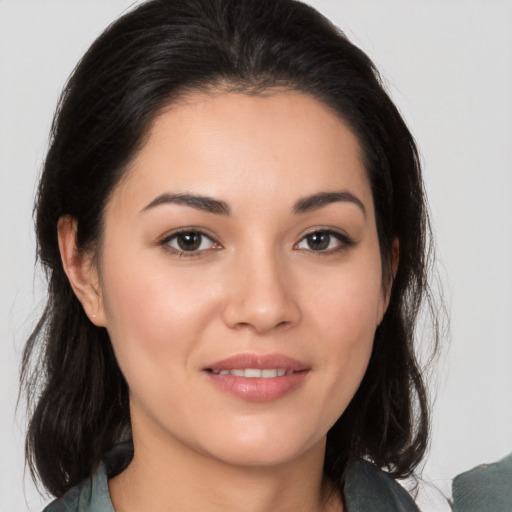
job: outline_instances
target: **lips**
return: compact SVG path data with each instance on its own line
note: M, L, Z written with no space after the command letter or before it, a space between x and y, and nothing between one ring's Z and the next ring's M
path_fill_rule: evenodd
M311 369L305 364L297 360L281 354L239 354L223 360L207 365L203 370L215 386L221 391L246 400L259 402L273 400L282 397L297 387L306 377Z
M270 378L281 377L293 373L293 370L287 370L283 368L265 369L249 368L244 369L235 369L211 370L213 373L221 375L233 375L238 377L253 378Z

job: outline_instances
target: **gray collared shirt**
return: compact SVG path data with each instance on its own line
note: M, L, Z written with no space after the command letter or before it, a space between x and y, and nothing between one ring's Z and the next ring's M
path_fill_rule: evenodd
M369 462L359 460L348 469L344 492L347 512L419 512L410 495L396 482L388 475ZM61 498L49 504L42 512L115 512L110 496L108 486L108 477L115 458L117 465L123 456L128 463L131 456L130 448L121 446L115 449L115 454L110 453L94 475L69 491Z

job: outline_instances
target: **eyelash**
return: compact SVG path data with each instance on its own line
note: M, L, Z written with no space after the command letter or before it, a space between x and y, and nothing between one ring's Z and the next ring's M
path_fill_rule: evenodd
M332 241L332 237L338 241L338 246L333 248L316 251L312 249L308 250L314 255L323 256L327 256L331 254L343 252L356 244L355 240L340 232L328 229L316 229L304 235L297 244L295 244L294 248L305 241L310 237L317 235L325 235L329 237L329 246Z
M219 250L222 247L210 236L200 230L192 228L184 228L165 236L159 243L164 249L180 257L198 257L203 255L205 251ZM195 235L201 237L201 246L205 238L211 241L212 244L218 246L213 248L191 251L181 250L170 245L171 241L176 239L180 236L189 235Z
M180 257L198 257L203 256L205 252L219 249L223 247L210 236L198 229L188 228L184 228L167 235L159 241L159 245L168 251ZM356 241L342 233L328 229L317 229L306 234L293 246L296 250L300 244L307 241L308 237L323 235L329 237L328 245L330 245L333 238L337 240L339 246L333 248L320 250L308 249L304 249L315 255L326 256L335 253L339 253L344 251L355 245ZM211 244L215 246L210 248L190 251L182 250L171 246L170 243L173 240L177 240L180 235L192 235L201 237L199 247L201 246L205 239L210 240Z

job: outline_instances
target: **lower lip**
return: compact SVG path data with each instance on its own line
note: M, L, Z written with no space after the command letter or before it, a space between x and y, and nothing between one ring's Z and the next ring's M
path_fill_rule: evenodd
M250 378L227 375L216 374L212 372L205 372L214 384L217 387L222 391L245 400L257 402L262 402L274 400L284 396L297 387L305 378L310 371L304 370L285 375L281 377L269 378Z

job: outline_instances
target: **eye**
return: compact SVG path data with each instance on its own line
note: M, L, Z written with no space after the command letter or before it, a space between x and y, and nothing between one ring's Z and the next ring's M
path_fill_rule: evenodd
M329 230L319 230L310 233L300 240L298 244L294 247L298 249L315 251L316 252L333 252L340 251L354 244L354 243L348 236Z
M207 250L220 248L219 244L206 234L196 230L181 230L183 231L176 232L164 238L160 243L164 247L182 255L188 254L186 255L193 255Z

